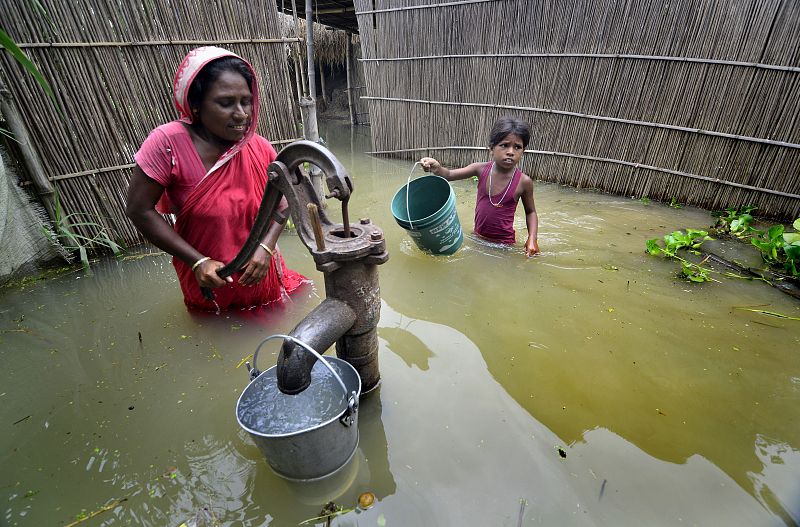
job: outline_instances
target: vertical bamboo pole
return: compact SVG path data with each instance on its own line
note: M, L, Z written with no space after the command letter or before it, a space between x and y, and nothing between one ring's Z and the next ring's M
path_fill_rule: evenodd
M308 96L300 101L300 105L301 109L304 113L304 138L311 141L319 142L316 105L316 85L314 59L313 24L313 8L312 4L313 0L306 0L305 7L307 58ZM324 196L322 185L322 174L318 167L312 166L310 172L311 182L321 202Z
M320 74L321 94L321 98L323 105L323 112L326 107L328 102L327 99L326 94L325 79L325 75L324 68L322 64L320 64Z
M292 10L293 18L295 26L295 35L298 39L301 38L299 27L299 23L297 11L296 0L292 0ZM297 51L296 62L299 67L299 73L302 78L303 74L302 62L300 59L300 43L298 42L295 46L295 50ZM304 97L307 92L305 89L305 84L303 84L303 91L298 94L298 98Z
M305 0L305 7L306 33L307 55L308 96L312 101L316 101L316 83L314 59L313 24L313 0Z
M0 111L5 117L10 129L19 145L24 163L32 179L37 192L51 220L56 221L56 210L54 202L54 189L52 183L48 180L37 152L33 147L24 122L15 104L11 93L0 77Z
M353 50L352 41L352 35L348 33L347 38L346 61L346 80L348 104L351 125L357 124L357 120L353 103L352 85L351 78L352 73L351 68L351 59Z

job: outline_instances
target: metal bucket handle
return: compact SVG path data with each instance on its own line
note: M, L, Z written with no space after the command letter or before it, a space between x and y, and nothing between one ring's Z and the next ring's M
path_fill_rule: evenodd
M351 426L354 421L353 414L358 410L358 397L355 391L348 392L347 388L343 381L335 370L323 356L308 345L295 337L289 335L279 334L274 334L264 339L258 346L253 356L253 363L252 368L249 362L244 362L249 373L251 383L261 373L257 368L257 356L262 346L267 342L276 338L287 339L297 344L317 357L333 375L336 380L344 391L344 397L347 402L347 409L343 416L339 420L346 426Z
M410 186L411 178L415 168L419 165L421 165L421 161L416 161L412 167L407 180L406 189L406 200L407 218L412 231L413 229L413 221L411 220L409 202Z

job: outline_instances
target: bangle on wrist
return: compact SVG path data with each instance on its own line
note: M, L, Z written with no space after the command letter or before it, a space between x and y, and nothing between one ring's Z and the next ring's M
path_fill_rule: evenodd
M269 257L274 257L274 250L269 248L265 243L264 243L259 242L259 245L271 256Z
M204 262L209 260L212 258L208 256L204 256L196 261L192 266L190 270L195 271L198 266Z

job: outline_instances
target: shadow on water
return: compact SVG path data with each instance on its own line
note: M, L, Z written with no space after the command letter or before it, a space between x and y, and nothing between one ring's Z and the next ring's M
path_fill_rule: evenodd
M0 487L0 525L65 525L83 515L108 508L85 525L176 525L207 513L226 526L294 525L317 514L327 500L350 509L362 491L376 494L375 507L338 517L332 525L452 525L796 525L800 519L800 375L798 322L736 309L747 304L796 317L800 314L797 302L762 284L724 279L720 284L689 285L674 278L674 264L644 255L644 241L683 227L705 227L712 222L709 213L536 183L542 256L526 260L521 244L511 249L484 244L469 235L475 191L470 182L455 182L458 213L466 235L463 248L449 258L421 253L392 218L388 203L405 181L412 163L366 157L369 130L330 125L321 132L355 181L350 218L369 217L384 230L391 259L379 269L383 303L379 334L382 385L362 401L359 418L360 443L352 462L330 480L301 486L276 477L235 417L235 404L248 379L243 363L267 335L287 332L322 300L322 279L306 249L290 231L280 241L288 265L315 280L281 310L200 314L186 312L169 258L163 254L97 262L90 273L78 272L15 289L0 290ZM275 364L279 343L266 344L258 358L262 370Z

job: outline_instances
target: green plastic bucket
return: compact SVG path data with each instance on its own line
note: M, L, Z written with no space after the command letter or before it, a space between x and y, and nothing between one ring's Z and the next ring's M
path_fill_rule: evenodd
M410 181L398 190L393 198L391 207L394 218L399 225L406 230L419 248L434 254L447 255L455 253L460 247L463 241L463 234L455 205L455 194L448 181L439 176L427 175Z

